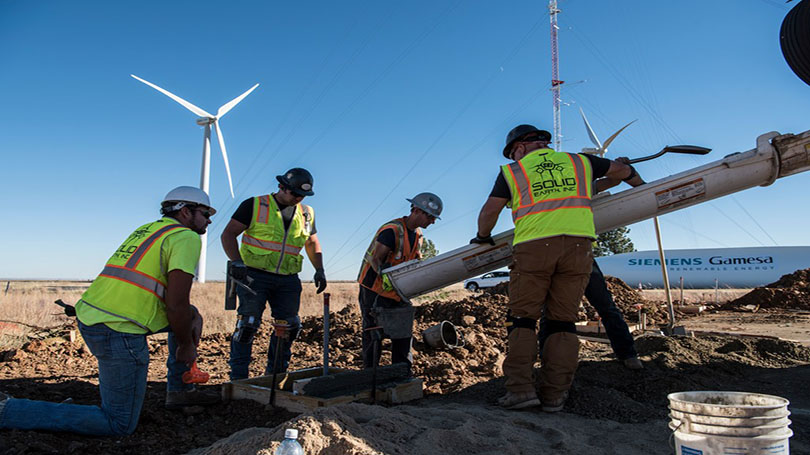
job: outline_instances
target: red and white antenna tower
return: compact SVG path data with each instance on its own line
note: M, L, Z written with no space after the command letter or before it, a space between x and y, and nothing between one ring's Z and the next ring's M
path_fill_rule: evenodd
M558 64L559 64L557 31L558 33L557 14L561 12L557 7L557 0L549 0L548 6L550 18L552 73L551 88L553 96L553 120L554 122L553 139L556 151L562 151L561 144L562 135L561 134L561 123L560 108L561 100L560 93L561 85L565 82L559 79Z

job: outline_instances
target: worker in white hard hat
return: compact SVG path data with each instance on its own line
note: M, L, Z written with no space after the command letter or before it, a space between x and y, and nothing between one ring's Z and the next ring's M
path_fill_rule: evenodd
M219 401L217 394L207 393L183 382L182 377L195 361L202 328L202 317L190 301L190 292L201 249L200 234L204 234L215 211L211 206L208 195L197 187L181 186L170 191L161 203L162 218L143 225L133 231L117 248L92 284L82 295L75 307L79 330L86 345L98 360L101 406L94 406L26 400L0 396L0 428L57 431L103 436L131 434L135 431L146 392L149 360L149 347L145 336L159 332L168 332L167 386L166 407L172 409L195 405L208 405Z
M402 299L393 288L387 276L381 272L386 268L415 259L421 259L421 249L423 238L421 230L433 224L439 217L443 208L442 200L433 193L423 192L410 199L405 199L411 203L410 213L406 216L389 221L378 229L364 255L358 277L359 289L359 302L362 319L362 355L364 367L369 368L379 364L381 353L381 331L391 339L392 363L406 362L410 367L412 363L411 345L412 341L413 311L401 311L405 307L413 308L409 301ZM385 312L393 309L398 311Z
M248 279L252 293L240 287L236 288L239 300L237 321L230 350L230 380L247 379L252 358L252 343L262 321L262 315L268 303L276 325L287 327L281 339L277 333L271 334L264 375L287 371L292 355L291 347L301 328L299 313L302 285L299 277L305 253L315 270L313 279L317 293L323 292L327 285L320 242L317 235L314 208L302 203L305 197L314 196L314 180L310 172L302 168L293 168L276 177L279 191L270 194L248 198L239 206L221 235L221 243L228 258L232 261L229 269L231 277L240 281ZM241 234L241 247L237 239Z
M562 153L549 148L551 133L529 125L520 125L510 130L502 154L513 162L502 166L492 191L479 213L477 235L470 242L494 244L491 233L503 208L510 204L514 224L513 257L510 275L508 312L506 319L508 353L503 364L507 392L498 402L505 409L517 409L540 405L545 412L557 412L563 409L577 367L579 344L575 328L579 304L589 280L593 262L592 241L596 239L591 202L593 180L606 177L637 186L644 183L633 167L627 164L590 155ZM543 347L538 400L533 373L533 364L538 359L537 322L544 315L547 334Z

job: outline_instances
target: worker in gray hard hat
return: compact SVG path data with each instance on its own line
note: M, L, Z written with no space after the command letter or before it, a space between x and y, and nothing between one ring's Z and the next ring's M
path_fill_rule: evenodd
M479 215L477 235L470 242L494 244L491 233L503 208L510 204L514 224L513 257L510 276L508 313L506 319L508 350L503 366L507 392L498 402L506 409L517 409L541 405L544 411L555 412L562 410L577 367L579 345L575 328L579 304L589 280L593 265L592 241L596 239L591 202L593 180L606 177L636 186L644 183L633 167L627 164L590 155L557 152L549 148L550 134L531 125L519 125L509 132L503 152L504 157L514 161L501 167L494 186ZM533 375L533 365L538 356L537 321L545 315L546 338L543 347L538 400Z
M382 333L392 339L392 363L406 362L410 367L412 363L411 347L412 341L413 311L397 311L394 320L389 316L395 312L385 312L389 309L413 308L409 301L402 299L394 289L387 275L380 272L387 268L408 261L422 258L421 249L423 238L421 230L433 224L439 217L443 208L442 200L433 193L423 192L406 201L411 203L410 213L406 216L392 220L382 225L377 231L364 255L358 277L359 289L359 302L362 319L362 355L364 367L369 368L378 365L380 359L381 341L381 333L372 328L382 326Z
M166 408L214 404L219 401L219 394L205 392L183 382L182 377L195 361L203 323L202 317L190 301L190 292L201 249L200 234L204 233L215 211L210 205L208 195L198 188L182 186L171 190L161 203L162 218L145 224L136 229L118 246L97 277L82 295L75 307L78 327L85 344L98 361L101 405L95 406L16 399L0 393L0 428L9 429L60 431L98 436L126 435L135 432L146 392L150 352L146 336L158 332L168 332L167 387ZM75 308L63 304L69 311Z
M249 278L252 294L241 287L236 289L239 300L237 321L230 352L231 380L247 378L252 355L252 343L261 323L263 311L269 302L272 317L279 324L290 326L280 341L275 333L271 335L265 374L286 371L291 358L291 345L300 330L299 310L302 287L298 274L302 270L304 252L315 269L314 282L319 294L327 286L320 243L318 239L313 208L302 203L303 198L314 195L312 174L304 168L294 168L277 177L278 192L246 199L239 206L221 235L221 241L226 254L232 262L229 268L231 277L239 281ZM280 358L275 357L280 342ZM241 234L241 248L236 240Z

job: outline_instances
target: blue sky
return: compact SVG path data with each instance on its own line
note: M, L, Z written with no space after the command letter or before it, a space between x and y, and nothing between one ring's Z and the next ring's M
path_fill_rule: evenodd
M203 134L192 113L128 75L134 73L211 112L258 82L262 85L221 120L237 197L231 200L216 140L212 147L211 198L219 212L209 234L208 279L223 279L225 262L218 237L240 200L275 189L275 176L293 165L308 168L315 177L315 196L305 201L314 206L329 279L354 279L363 251L379 224L408 212L405 198L429 190L445 199L443 218L425 232L443 252L464 245L475 233L475 218L494 181L506 132L520 122L552 129L549 23L544 1L316 2L72 2L5 0L0 3L0 139L2 158L0 186L0 278L92 279L129 231L157 216L158 203L168 190L179 185L198 185ZM591 146L577 110L582 106L602 140L631 119L639 119L611 145L609 157L647 155L668 144L690 143L714 148L709 156L697 158L673 155L637 166L648 181L755 147L756 136L771 131L800 133L810 128L810 89L792 73L782 57L778 37L780 23L791 6L775 0L686 0L678 2L565 0L560 2L560 75L566 82L562 120L565 152ZM800 175L661 217L666 248L807 245L804 201L809 175ZM655 248L652 220L630 226L632 239L639 250ZM505 212L495 231L512 228ZM311 279L312 269L307 264L302 278Z

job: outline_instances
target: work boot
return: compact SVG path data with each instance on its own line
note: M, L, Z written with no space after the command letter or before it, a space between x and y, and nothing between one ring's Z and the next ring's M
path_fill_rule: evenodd
M505 409L521 409L540 405L540 401L537 396L535 391L521 392L508 392L498 400L498 404Z
M542 411L546 412L553 413L561 411L564 407L565 402L569 395L566 390L563 395L557 398L546 400L544 399L542 403Z
M220 395L217 393L195 389L191 389L186 391L167 391L165 405L167 409L174 410L192 406L206 406L216 404L220 402Z
M623 360L623 365L627 368L631 370L639 370L643 369L643 365L641 361L640 361L638 357L632 357Z

